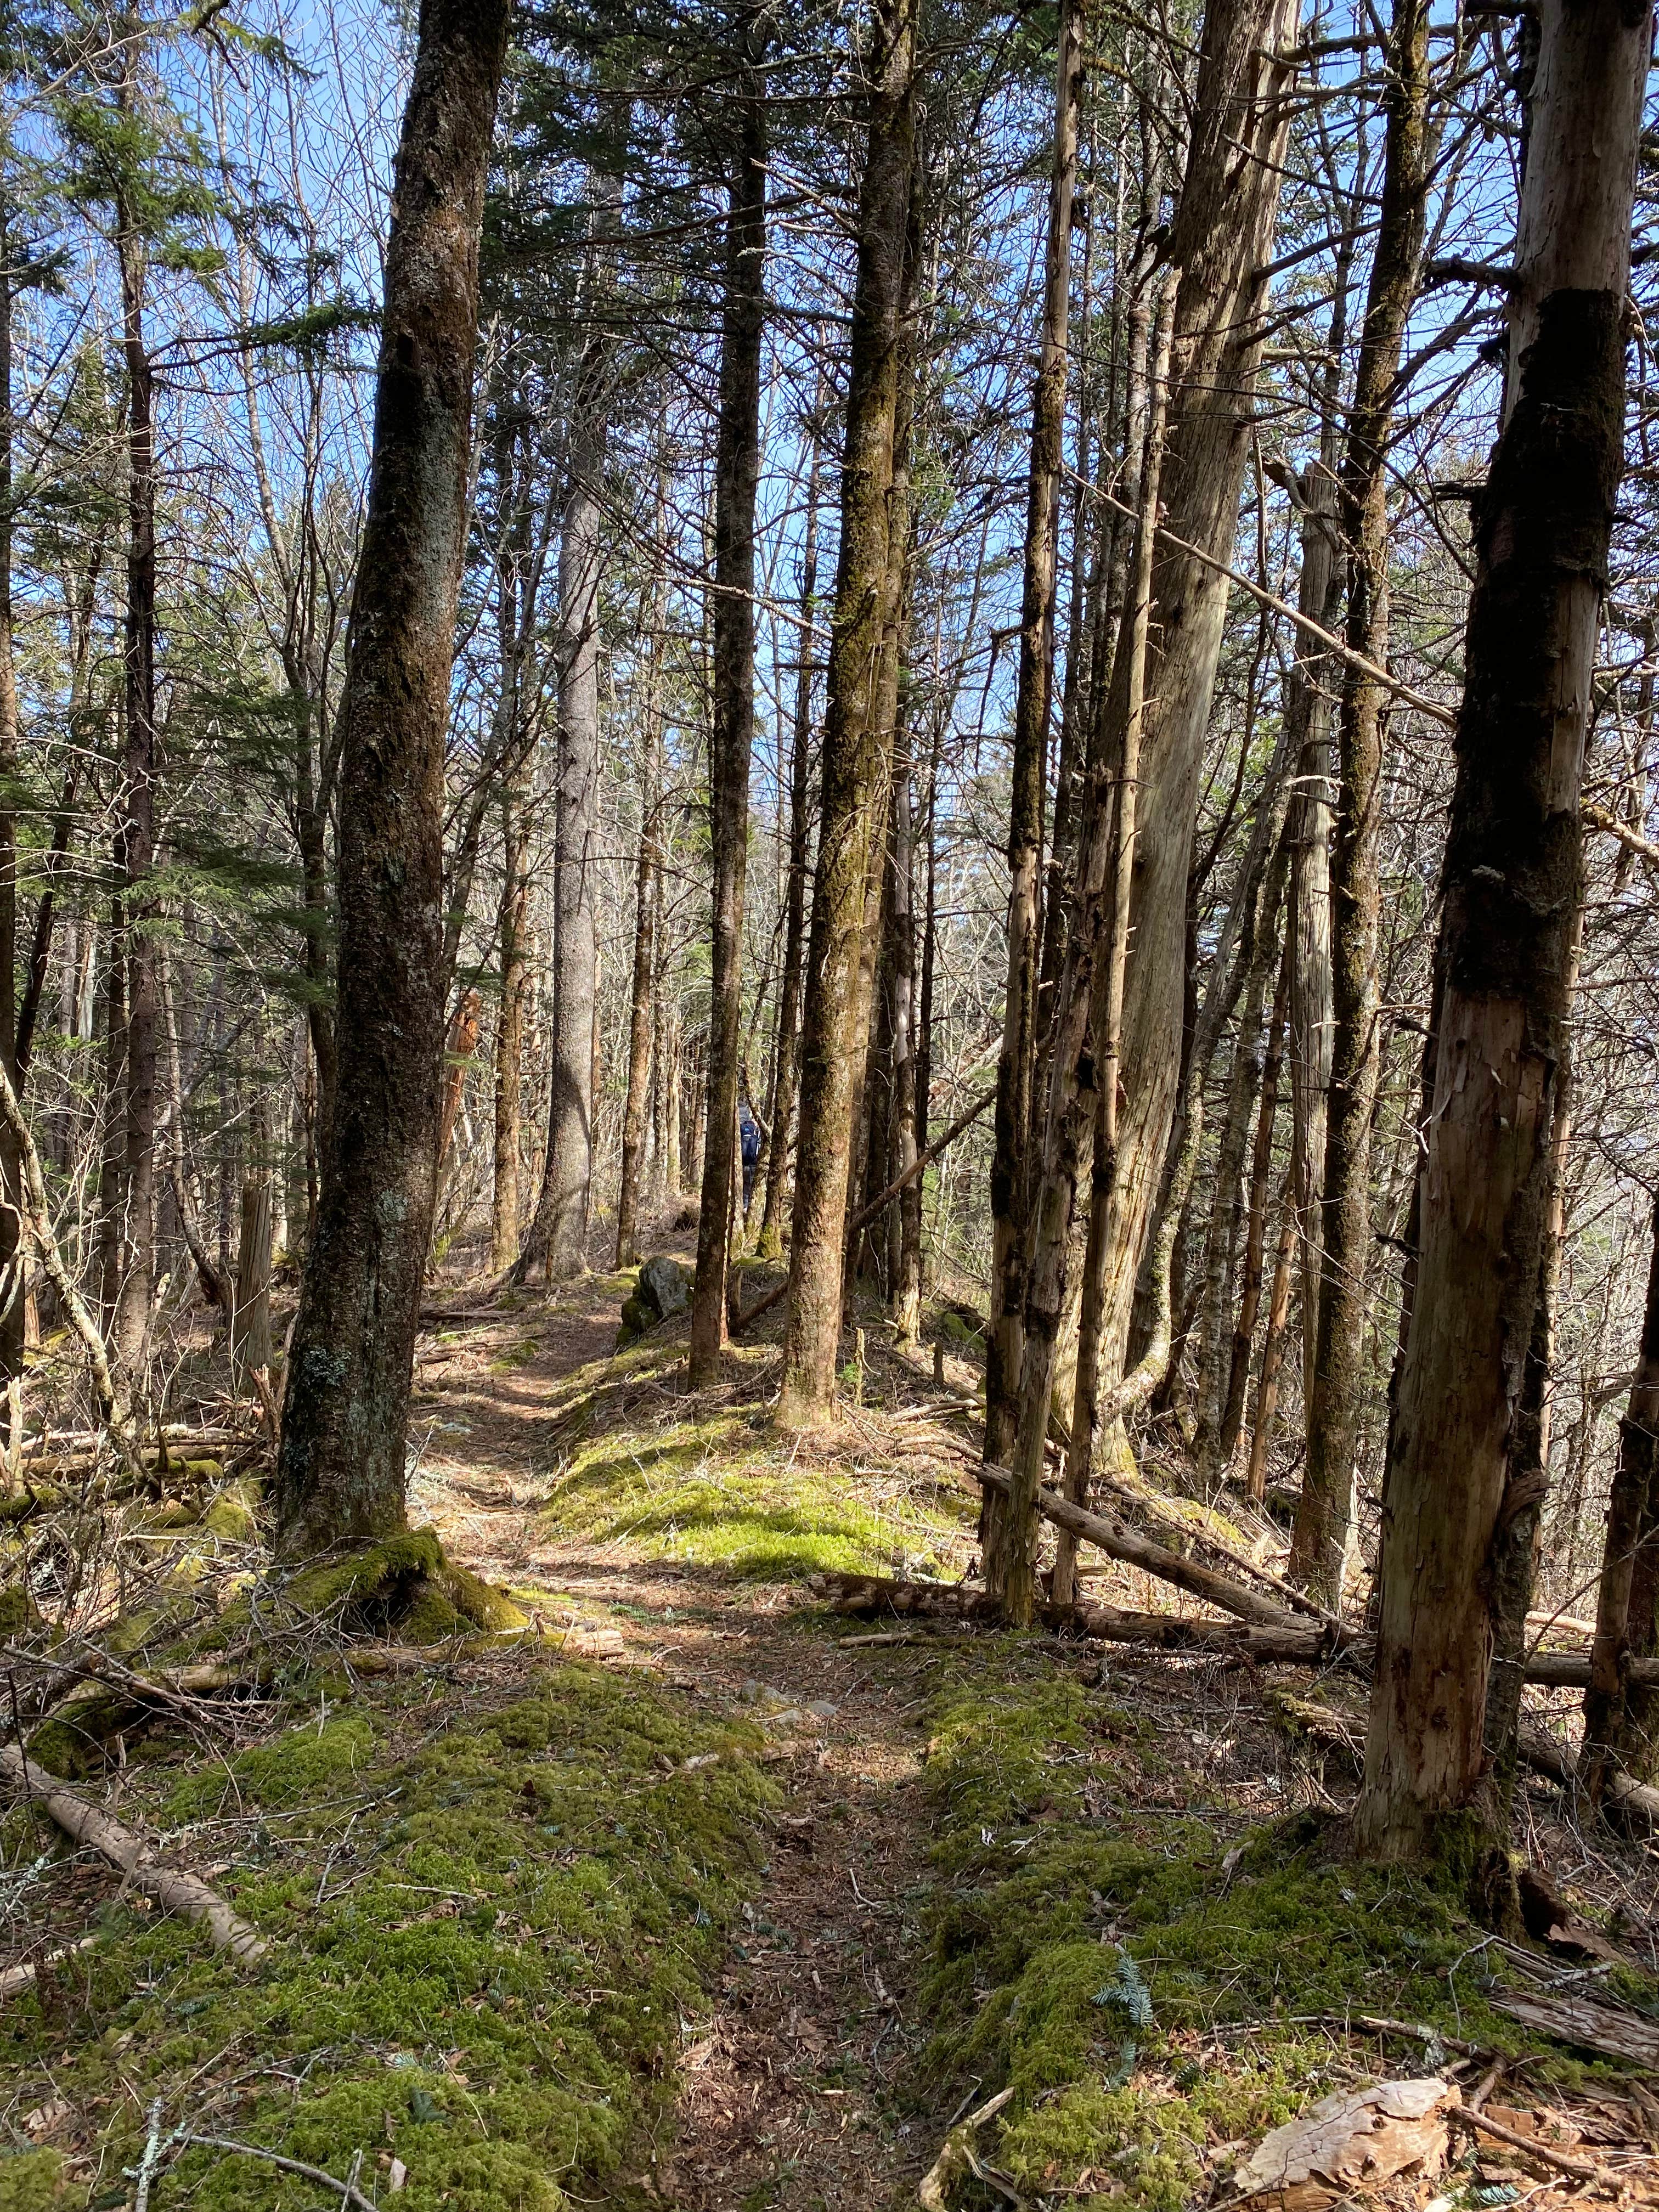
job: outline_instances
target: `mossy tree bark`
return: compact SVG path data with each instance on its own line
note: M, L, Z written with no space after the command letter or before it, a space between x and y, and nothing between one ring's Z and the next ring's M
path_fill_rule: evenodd
M1476 573L1468 623L1455 786L1442 884L1434 1105L1422 1170L1418 1273L1390 1440L1376 1661L1355 1843L1364 1856L1397 1861L1430 1852L1448 1825L1482 1817L1483 1731L1492 1631L1488 1574L1525 1447L1520 1416L1549 1226L1558 1091L1583 879L1579 792L1598 623L1623 453L1626 320L1633 185L1652 22L1646 0L1544 0L1510 300L1504 417L1476 513Z
M891 515L915 123L916 0L878 0L867 60L868 135L859 210L859 232L842 491L842 530L829 667L820 826L803 1022L795 1194L780 1419L799 1426L825 1419L832 1409L841 1326L846 1212L855 1091L866 1023L863 955L872 849L884 823L891 732L882 727L883 664L895 598L890 571L907 550Z
M766 130L763 92L752 80L742 98L727 190L726 258L715 475L715 586L712 618L714 695L710 751L713 929L706 1142L690 1339L689 1372L694 1386L713 1380L726 1338L727 1271L736 1200L737 1134L741 1076L742 945L755 681L754 538L761 437L762 351L765 319ZM747 9L735 32L751 70L759 65L763 35L757 10Z
M325 1140L316 1234L307 1260L289 1363L276 1484L279 1545L291 1557L380 1534L404 1525L405 1432L418 1310L434 1200L441 1074L442 818L445 732L466 517L483 182L511 11L509 0L422 0L415 67L398 155L367 509L348 647L339 831L338 1095Z
M1345 671L1339 722L1336 834L1331 871L1334 1012L1320 1213L1320 1275L1312 1390L1308 1407L1307 1463L1286 1571L1324 1605L1338 1607L1352 1528L1355 1467L1366 1395L1364 1354L1371 1245L1370 1152L1381 1059L1376 976L1382 768L1388 698L1384 687L1351 661ZM1376 666L1385 661L1389 630L1389 450L1401 346L1418 285L1435 139L1429 125L1429 0L1396 0L1389 52L1382 197L1340 484L1340 520L1349 550L1348 647Z

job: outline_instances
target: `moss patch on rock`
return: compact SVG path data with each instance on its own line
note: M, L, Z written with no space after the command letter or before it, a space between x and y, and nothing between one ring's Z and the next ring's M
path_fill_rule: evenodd
M343 2175L361 2148L366 2184L392 2155L404 2162L409 2212L554 2212L617 2173L671 2095L673 2065L760 1856L753 1828L770 1788L749 1757L752 1732L701 1725L671 1693L639 1678L512 1656L468 1681L464 1698L428 1702L428 1683L403 1677L342 1709L328 1697L267 1745L178 1774L158 1800L161 1776L144 1777L148 1817L186 1863L232 1863L216 1882L272 1944L258 1970L238 1973L191 1928L118 1899L104 1909L98 1942L0 2013L0 2047L15 2094L68 2101L70 2148L106 2185L53 2194L62 2176L49 2153L0 2165L0 2203L111 2206L143 2145L146 2108L159 2098L167 2129L183 2119ZM256 2159L193 2148L169 2165L164 2191L206 2212L272 2212L311 2200L302 2185ZM32 1863L52 1832L20 1808L3 1831L9 1863Z

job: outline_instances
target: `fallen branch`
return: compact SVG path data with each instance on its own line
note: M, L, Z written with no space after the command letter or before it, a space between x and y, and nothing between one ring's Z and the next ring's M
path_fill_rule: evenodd
M52 1966L92 1947L98 1940L95 1935L89 1935L71 1944L62 1946L48 1953L40 1960L26 1960L0 1972L0 2002L34 1985L42 1969Z
M924 1149L908 1168L849 1221L846 1233L849 1241L890 1204L939 1156L994 1103L996 1094L994 1090L979 1099ZM782 1301L788 1289L787 1274L778 1285L731 1319L729 1334L738 1334Z
M1291 1613L1229 1578L1147 1538L1115 1518L1095 1514L1047 1489L1038 1489L1037 1510L1055 1525L1105 1551L1111 1557L1139 1568L1240 1619L1265 1626L1282 1628L1294 1626ZM988 1465L980 1470L980 1481L1008 1495L1011 1478L1005 1470ZM1351 1640L1351 1632L1341 1631L1336 1641Z
M1069 1607L1047 1603L1039 1607L1039 1620L1049 1630L1086 1638L1250 1660L1256 1663L1285 1662L1316 1666L1341 1658L1364 1656L1367 1647L1355 1642L1341 1652L1334 1651L1328 1631L1287 1618L1273 1626L1123 1610L1103 1602L1079 1601ZM807 1588L826 1599L837 1614L952 1619L997 1623L1000 1607L987 1591L962 1585L919 1583L842 1572L826 1572L809 1577Z
M235 2140L191 2132L179 2136L180 2148L210 2148L260 2159L282 2170L319 2185L333 2192L340 2204L358 2207L358 2212L377 2212L373 2203L349 2178L343 2180L321 2169L258 2146Z
M975 2132L1007 2105L1014 2094L1012 2087L1003 2089L969 2114L948 2133L937 2158L919 2186L918 2199L923 2212L948 2212L948 2190L969 2169L970 2138Z
M268 1945L203 1879L189 1872L168 1870L155 1864L149 1844L33 1764L17 1746L0 1747L0 1771L39 1803L71 1839L98 1852L122 1870L137 1887L168 1910L205 1926L216 1948L227 1950L240 1963L251 1966L264 1955Z
M1571 2156L1496 2121L1483 2112L1463 2108L1452 2108L1446 2115L1448 2119L1470 2131L1483 2134L1526 2153L1549 2167L1578 2179L1595 2181L1606 2178L1607 2170L1594 2162Z
M1551 1652L1533 1652L1526 1662L1525 1680L1536 1686L1581 1689L1589 1686L1591 1662L1588 1654ZM1620 1671L1625 1680L1635 1683L1659 1683L1659 1659L1640 1657L1625 1653L1620 1660Z
M1107 1492L1133 1509L1144 1511L1153 1523L1152 1538L1174 1550L1177 1540L1187 1538L1232 1567L1255 1578L1280 1596L1292 1610L1304 1613L1341 1632L1345 1627L1340 1617L1290 1583L1242 1553L1235 1552L1206 1529L1183 1530L1176 1524L1160 1521L1152 1504L1127 1486L1097 1475L1094 1486L1097 1492Z

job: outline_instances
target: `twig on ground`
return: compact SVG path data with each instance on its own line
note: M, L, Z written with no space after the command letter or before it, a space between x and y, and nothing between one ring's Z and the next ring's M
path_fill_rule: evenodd
M258 1933L200 1877L188 1872L169 1870L155 1864L150 1847L100 1809L58 1784L54 1778L32 1763L17 1746L0 1747L0 1772L32 1794L52 1819L74 1840L94 1849L123 1871L137 1887L169 1910L206 1926L215 1947L228 1951L240 1964L252 1965L264 1955L268 1947Z
M343 2181L325 2171L261 2147L228 2138L191 2132L181 2138L182 2146L218 2148L230 2153L257 2157L283 2171L320 2185L337 2193L342 2206L356 2206L359 2212L377 2212L374 2204L356 2185L355 2177L361 2166L353 2167L352 2176Z
M1012 2086L996 2094L951 2130L933 2164L919 2185L918 2198L923 2212L948 2212L947 2191L954 2180L969 2166L969 2138L975 2131L1001 2111L1013 2097Z
M1540 2162L1576 2179L1593 2181L1606 2178L1607 2170L1593 2161L1571 2156L1491 2118L1486 2113L1466 2108L1453 2108L1445 2115L1449 2120L1471 2131L1482 2133L1534 2156Z

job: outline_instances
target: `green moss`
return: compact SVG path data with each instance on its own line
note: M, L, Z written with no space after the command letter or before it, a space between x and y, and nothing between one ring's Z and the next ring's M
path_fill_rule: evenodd
M937 1827L932 1960L923 2000L938 2028L926 2061L933 2076L1015 2087L998 2157L1024 2188L1068 2191L1171 2212L1210 2188L1200 2155L1206 2142L1255 2138L1329 2085L1307 2016L1366 2011L1410 2020L1513 2051L1521 2031L1486 2004L1468 1960L1480 1938L1455 1882L1350 1863L1325 1821L1305 1814L1253 1833L1229 1863L1204 1822L1159 1820L1155 1847L1128 1839L1136 1807L1125 1785L1137 1723L1071 1680L1008 1679L1006 1651L994 1646L979 1660L958 1658L959 1679L936 1699L927 1775ZM1251 2025L1227 2065L1199 2075L1186 2059L1218 2029Z
M394 2151L408 2167L408 2212L554 2212L616 2172L630 2144L664 2117L676 2055L755 1871L754 1828L769 1788L745 1754L750 1734L700 1725L665 1690L577 1664L537 1667L505 1705L474 1691L453 1726L409 1679L377 1686L375 1702L325 1708L270 1743L179 1778L151 1820L187 1824L174 1847L211 1862L220 1809L238 1818L236 1862L219 1882L272 1946L252 1974L232 1972L191 1928L122 1905L106 1912L100 1942L74 1962L81 2000L68 2008L22 1995L0 2012L0 2049L15 2089L48 2081L98 2132L88 2148L107 2175L137 2163L143 2111L158 2096L170 2118L187 2109L202 2069L230 2047L260 2055L224 2130L343 2176L354 2152ZM271 2212L293 2205L295 2184L260 2160L194 2149L170 2170L167 2189L204 2212ZM39 1852L38 1835L18 1833L15 1856Z
M435 1531L428 1528L399 1533L346 1557L304 1570L289 1579L282 1594L286 1605L306 1615L337 1617L348 1626L387 1626L412 1595L415 1585L433 1579L444 1562L441 1546Z
M21 2153L0 2151L0 2212L81 2212L88 2199L86 2188L70 2180L65 2172L63 2154L52 2149L38 2149Z
M41 1625L41 1617L26 1586L19 1583L0 1590L0 1638L9 1641L27 1634Z
M762 1421L741 1411L674 1425L643 1442L636 1433L599 1435L577 1447L554 1486L541 1525L555 1540L629 1543L646 1554L726 1567L738 1575L783 1580L825 1571L890 1572L895 1553L923 1559L937 1556L970 1526L972 1503L952 1486L942 1483L924 1506L913 1491L896 1510L882 1510L868 1480L834 1465L808 1463L780 1451Z
M258 1496L252 1486L238 1484L221 1492L213 1500L201 1522L204 1529L216 1537L230 1541L250 1543L257 1540L258 1531L254 1511Z

